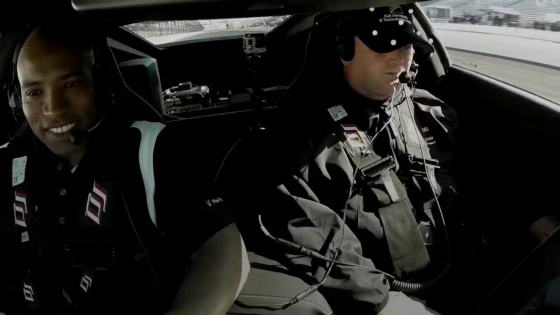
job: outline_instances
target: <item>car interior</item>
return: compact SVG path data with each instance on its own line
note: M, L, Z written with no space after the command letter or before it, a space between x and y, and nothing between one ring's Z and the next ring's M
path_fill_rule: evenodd
M465 292L473 293L468 305L458 306L464 314L558 314L540 307L539 298L550 283L560 277L560 231L539 244L528 236L528 225L542 213L557 213L560 169L556 152L560 146L560 107L555 103L502 82L454 65L436 32L416 1L392 0L266 1L122 0L108 1L67 0L47 1L24 0L0 15L0 83L3 87L13 79L13 56L18 30L27 25L50 19L60 19L66 16L82 15L97 22L105 28L110 49L102 52L117 84L118 101L133 118L163 121L177 131L177 147L189 145L188 139L202 130L215 146L208 154L207 164L196 168L209 180L203 185L211 185L237 141L278 122L282 99L305 65L308 40L318 14L408 3L415 8L415 25L427 39L432 39L436 52L428 58L417 61L421 69L417 78L417 87L427 90L450 105L457 112L460 128L457 141L462 215L466 217L482 241L471 262L465 262L473 283L465 283ZM248 281L228 314L333 314L332 309L322 295L316 292L290 307L278 307L308 288L308 283L286 271L278 262L250 253L252 269ZM267 34L239 34L203 40L186 40L163 45L154 45L122 26L141 21L159 21L267 16L290 15L288 19ZM7 97L0 97L0 145L8 141L24 118L21 110L10 108ZM186 90L195 91L193 106L184 111L174 111L171 96ZM39 13L46 9L54 13L49 16ZM266 47L266 51L255 49Z

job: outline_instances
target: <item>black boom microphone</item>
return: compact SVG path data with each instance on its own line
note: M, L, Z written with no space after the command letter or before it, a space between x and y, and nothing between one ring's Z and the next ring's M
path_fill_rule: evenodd
M412 82L414 85L414 80L418 72L419 65L413 60L409 71L402 72L399 76L398 78L399 82L404 83L402 84L407 84Z
M105 119L106 115L105 113L102 118L92 127L86 130L74 130L70 131L70 138L73 144L77 146L82 144L84 142L85 138L89 136L90 132L91 133L100 126L101 122Z
M399 76L398 78L399 82L405 84L409 83L412 79L412 77L409 72L402 72Z

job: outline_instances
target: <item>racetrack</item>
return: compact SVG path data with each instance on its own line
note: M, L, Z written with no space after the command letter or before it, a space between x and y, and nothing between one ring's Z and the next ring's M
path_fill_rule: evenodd
M479 33L463 31L437 30L439 37L447 47L466 50L479 51L488 54L503 56L539 63L560 68L560 42L540 39L532 39L524 37L516 37L512 35L507 35L484 33ZM560 32L556 33L560 38Z
M560 71L552 69L521 62L508 60L502 58L456 50L448 48L453 63L457 65L492 77L513 85L530 92L539 95L556 103L560 104Z
M514 32L498 34L493 34L486 32L471 31L472 27L468 30L436 29L438 35L448 49L454 64L495 78L511 84L560 104L560 41L551 40L557 36L560 40L560 33L553 33L551 37L534 38L527 38L535 33L531 30L527 30L530 36L516 37ZM524 35L522 29L519 35Z

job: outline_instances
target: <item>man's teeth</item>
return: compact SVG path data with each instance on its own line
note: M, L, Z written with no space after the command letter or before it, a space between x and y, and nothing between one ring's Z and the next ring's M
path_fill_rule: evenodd
M75 124L70 124L60 127L59 127L48 129L52 132L57 134L61 134L67 132L73 128L76 124L74 123Z

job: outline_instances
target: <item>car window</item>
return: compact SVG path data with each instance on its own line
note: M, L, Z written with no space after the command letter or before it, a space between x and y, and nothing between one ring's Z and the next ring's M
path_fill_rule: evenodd
M237 18L233 19L193 20L167 21L149 21L125 25L124 27L156 45L167 45L180 42L199 40L220 39L230 36L241 36L247 33L267 33L285 21L290 16L269 16L267 17Z
M497 0L475 1L453 0L434 0L419 3L430 19L439 37L447 48L454 65L466 68L500 80L560 104L560 0Z

